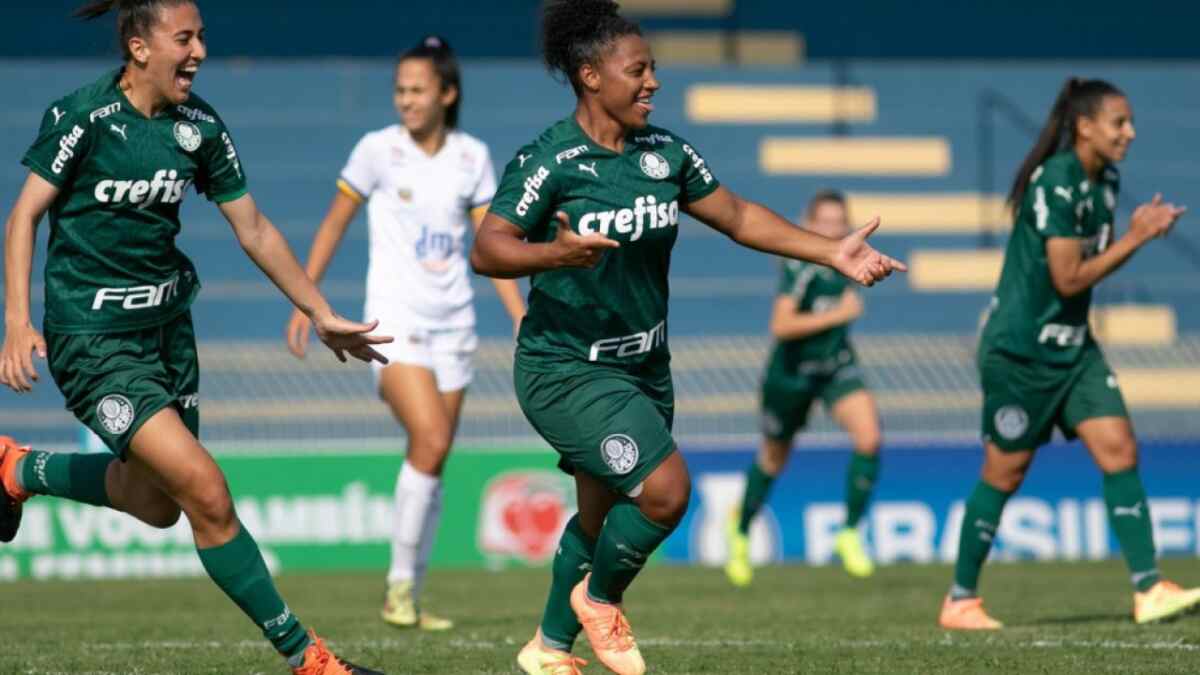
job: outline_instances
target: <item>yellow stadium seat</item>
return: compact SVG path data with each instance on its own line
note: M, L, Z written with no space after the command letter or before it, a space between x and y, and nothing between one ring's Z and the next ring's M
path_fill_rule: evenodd
M760 145L759 164L763 172L772 175L845 175L943 176L949 173L951 166L950 143L943 137L890 137L802 138L767 137Z
M909 271L906 276L912 289L920 291L993 291L999 276L1003 260L1004 249L996 248L977 250L913 250L908 260Z
M874 91L867 87L836 87L801 85L748 85L698 84L688 88L685 98L685 110L690 121L698 123L726 123L749 124L778 123L828 123L836 121L857 122L871 122L876 118L877 106Z

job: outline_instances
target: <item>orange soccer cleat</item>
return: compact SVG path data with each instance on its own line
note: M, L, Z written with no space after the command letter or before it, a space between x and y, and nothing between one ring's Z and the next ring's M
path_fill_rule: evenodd
M989 616L983 608L981 598L977 597L955 600L947 596L944 600L938 622L942 628L952 630L997 630L1003 627L1002 623Z
M571 606L583 627L593 651L602 664L618 675L643 675L646 668L630 627L619 605L596 602L588 597L586 588L591 575L589 572L573 589L570 598Z
M294 675L384 675L383 673L356 665L339 658L330 651L311 629L308 634L310 639L310 644L305 648L303 664L292 669Z
M13 438L6 436L0 436L0 485L3 489L0 495L0 542L9 542L14 539L20 524L22 513L22 504L32 495L21 487L16 475L17 463L30 452L30 446L19 446Z

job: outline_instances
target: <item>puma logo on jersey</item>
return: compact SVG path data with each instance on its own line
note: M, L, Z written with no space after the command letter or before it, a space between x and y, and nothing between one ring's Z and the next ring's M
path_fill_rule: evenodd
M532 155L527 155L520 153L518 153L519 168L523 168L526 161L532 157Z
M123 140L127 141L126 130L127 125L118 125L110 123L110 130L120 135Z
M1054 189L1054 193L1060 196L1068 202L1071 202L1073 197L1073 188L1069 187L1057 186Z
M581 163L578 164L578 169L583 172L590 173L594 176L598 178L598 174L595 167L596 163L594 161L589 165Z
M522 197L516 207L516 213L520 216L526 216L530 207L540 199L540 190L551 173L543 166L539 166L536 172L532 175L526 178L523 184L524 190Z
M97 183L94 190L94 196L97 201L103 203L121 203L127 201L133 204L148 206L157 201L164 204L173 204L181 201L185 191L192 181L189 179L177 180L178 172L173 170L157 170L151 180L118 180L106 179Z
M84 129L78 125L74 125L70 131L62 136L58 144L59 150L54 159L51 166L52 171L56 174L61 174L67 164L75 154L75 149L84 134Z
M1132 517L1139 520L1142 516L1143 502L1140 501L1129 507L1117 506L1113 507L1113 517Z
M157 307L174 298L178 295L179 277L176 276L161 284L155 285L145 285L122 288L101 288L95 293L91 309L95 311L100 311L107 302L120 302L122 309L129 311Z
M653 195L636 198L633 209L628 208L598 212L583 213L578 222L579 233L585 235L598 232L607 237L612 230L620 234L631 234L630 241L636 241L641 237L645 229L656 229L679 225L679 206L676 200L659 203Z
M65 112L61 112L55 105L51 111L54 116L54 126L67 114Z

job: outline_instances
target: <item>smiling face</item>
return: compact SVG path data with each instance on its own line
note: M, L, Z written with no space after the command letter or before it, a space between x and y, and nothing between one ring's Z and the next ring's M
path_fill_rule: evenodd
M448 109L459 96L455 87L444 87L432 60L427 58L407 58L397 66L394 96L394 105L406 129L415 136L424 136L445 125Z
M1124 96L1110 95L1104 97L1094 115L1078 117L1076 124L1076 145L1083 151L1093 153L1108 163L1117 163L1125 158L1130 145L1136 136L1131 106Z
M594 95L606 113L627 129L641 129L646 127L654 108L651 98L661 86L655 75L655 62L648 42L641 35L631 34L618 38L603 55L598 64L584 64L580 69L580 80L584 89Z
M157 98L173 104L183 104L189 97L195 76L201 63L206 59L207 53L204 39L204 26L198 9L194 3L186 2L181 4L160 6L157 13L157 19L147 35L131 37L128 44L131 64L141 70L143 76L139 79L143 86L149 86Z

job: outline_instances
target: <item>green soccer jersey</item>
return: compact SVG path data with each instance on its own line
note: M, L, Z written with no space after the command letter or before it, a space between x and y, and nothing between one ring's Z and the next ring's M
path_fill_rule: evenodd
M246 182L230 134L211 107L193 94L184 105L171 106L149 120L131 105L118 85L121 73L119 69L53 103L44 116L38 136L21 162L61 191L49 210L50 234L45 274L45 329L65 334L122 332L160 325L188 309L200 286L193 264L174 244L180 230L179 209L189 186L220 203L246 194Z
M1112 241L1114 215L1120 176L1113 166L1104 167L1097 181L1089 180L1075 153L1068 149L1047 159L1031 176L1008 243L1001 275L982 337L983 345L1040 362L1061 365L1075 363L1086 348L1094 343L1087 324L1092 294L1091 288L1069 298L1062 298L1053 286L1047 262L1046 239L1053 237L1078 238L1085 260L1103 252Z
M773 349L768 366L768 376L788 378L827 375L854 361L854 354L848 338L850 324L843 324L815 334L792 340L777 341ZM778 294L791 296L796 300L796 312L817 313L828 311L840 303L849 283L845 277L833 269L810 262L787 260L783 265Z
M521 148L506 168L490 211L522 228L530 242L551 242L557 234L556 211L566 212L572 230L582 235L597 233L620 242L620 248L607 250L594 269L555 269L532 276L527 313L518 338L518 354L530 368L558 359L630 367L668 356L667 340L668 271L682 206L711 194L719 185L699 153L675 134L654 126L630 133L620 154L595 144L583 131L572 116L549 127L536 141Z

